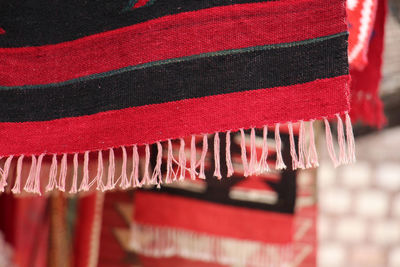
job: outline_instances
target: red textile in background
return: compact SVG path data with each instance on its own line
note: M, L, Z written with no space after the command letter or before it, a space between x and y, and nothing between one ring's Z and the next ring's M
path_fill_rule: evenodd
M387 9L387 0L379 0L375 22L372 32L369 44L366 64L362 69L358 69L359 65L350 64L351 84L351 110L350 115L354 121L360 120L368 125L380 128L387 122L383 112L383 105L379 95L379 89L382 76L381 70L382 68L382 61L384 42L384 31ZM351 27L350 30L350 35L354 34ZM351 36L350 41L352 40Z
M0 229L5 235L6 241L12 246L13 252L13 260L15 264L20 267L41 267L46 266L47 262L48 251L49 217L46 211L48 202L47 198L29 197L17 198L9 194L0 194Z
M186 198L156 193L138 191L135 195L135 222L144 225L152 225L158 227L166 227L182 229L192 231L198 233L203 233L215 236L265 242L271 244L284 244L292 241L292 233L293 215L245 208L234 207ZM151 207L152 212L148 212L149 207Z

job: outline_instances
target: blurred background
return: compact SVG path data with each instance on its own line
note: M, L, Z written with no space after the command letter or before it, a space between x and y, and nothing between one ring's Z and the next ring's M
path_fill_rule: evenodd
M192 181L188 173L185 180L158 188L110 192L90 192L76 196L55 192L40 198L27 195L0 194L0 267L86 266L114 267L201 266L221 266L354 267L400 267L400 13L400 0L391 0L385 29L383 74L380 90L380 96L384 104L387 122L381 130L359 123L355 124L357 164L334 168L326 150L322 125L315 125L320 167L315 169L292 171L290 164L285 171L272 171L266 174L244 178L244 170L240 169L240 134L232 135L233 162L236 171L233 177L219 180L213 177L212 160L206 161L205 172L207 179ZM289 137L282 128L283 155L286 162L290 162ZM273 132L268 133L271 160L268 165L273 166L276 160ZM257 149L261 150L262 132L256 132ZM250 131L246 131L247 148L250 152ZM120 169L121 155L116 154L118 160L116 169ZM178 155L179 143L174 143L174 153ZM196 141L200 146L202 137L197 137ZM186 153L189 162L190 149ZM212 159L212 151L206 157ZM221 152L225 145L222 141Z

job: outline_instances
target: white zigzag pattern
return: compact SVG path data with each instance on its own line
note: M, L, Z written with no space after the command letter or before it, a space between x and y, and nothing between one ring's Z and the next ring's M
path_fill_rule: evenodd
M373 0L366 0L364 3L363 8L361 12L360 24L361 24L360 28L360 32L358 36L358 41L356 45L352 51L350 51L349 60L350 64L356 58L361 51L363 47L364 41L365 43L367 36L368 38L368 27L371 22L372 8L373 4Z

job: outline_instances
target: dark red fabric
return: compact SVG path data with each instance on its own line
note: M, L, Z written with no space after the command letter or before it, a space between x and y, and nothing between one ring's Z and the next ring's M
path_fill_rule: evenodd
M387 5L386 0L380 0L378 6L377 14L368 52L368 62L363 70L358 70L354 68L350 68L351 80L351 116L354 121L360 120L368 125L380 128L387 122L383 111L383 105L379 95L379 89L382 76L381 70L382 66L382 61L384 41L384 31L387 9Z
M102 149L106 147L118 147L122 145L143 144L201 133L213 133L217 131L237 130L241 128L261 127L280 122L304 120L319 118L342 112L348 109L348 92L341 87L349 78L343 76L284 87L279 87L198 98L100 113L94 115L40 122L12 123L0 123L0 149L3 155L40 154L44 151L48 153L60 153L92 151ZM127 140L135 140L135 143L127 143ZM168 137L164 132L170 133Z
M338 3L343 0L313 0L310 8L310 0L290 0L282 1L225 6L168 16L123 28L82 38L77 40L58 44L38 47L12 48L0 48L0 68L1 86L17 86L60 82L92 74L106 72L126 67L165 59L176 58L209 52L263 45L291 42L326 36L347 31L346 26L342 19L344 10L338 10ZM292 13L295 6L297 16ZM320 17L324 18L322 24Z
M92 252L91 248L92 242L92 235L93 231L96 208L96 193L92 193L94 194L79 198L78 206L77 221L74 236L75 237L74 244L74 251L73 258L74 266L79 267L84 267L89 266L90 255Z
M273 212L269 212L216 204L187 198L148 192L138 191L135 196L135 208L134 213L135 223L160 227L168 227L182 229L216 236L258 241L270 243L287 243L292 241L292 236L293 216L288 214L281 214ZM153 212L147 212L150 207Z
M12 195L3 193L0 197L0 230L4 232L6 240L12 247L13 251L12 259L16 266L23 267L39 267L46 266L49 252L48 248L49 242L49 215L47 211L48 198L44 198L30 197L26 196L22 198L13 197Z

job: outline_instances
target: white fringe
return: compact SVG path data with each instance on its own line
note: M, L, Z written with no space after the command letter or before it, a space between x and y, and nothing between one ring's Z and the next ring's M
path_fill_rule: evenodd
M158 258L165 258L177 256L188 259L216 263L224 265L235 266L289 266L293 258L293 246L291 243L285 244L269 244L257 241L237 239L217 236L180 229L164 227L157 227L133 223L131 227L130 249L142 255Z
M91 151L87 151L82 154L74 153L71 173L72 177L71 187L69 193L74 193L91 190L94 184L97 190L105 191L115 189L118 182L120 188L125 189L140 187L147 185L155 185L159 187L164 183L170 183L176 180L184 180L187 170L190 174L191 179L205 179L205 163L208 150L208 137L205 133L203 136L201 157L197 160L196 138L193 134L190 144L190 153L186 154L184 138L179 138L180 144L177 160L173 157L172 140L165 142L156 142L157 146L156 165L152 171L150 163L151 154L150 144L145 145L144 170L142 177L139 172L140 160L137 145L132 146L133 153L129 156L127 152L128 146L122 146L122 161L121 174L115 182L116 173L114 149L110 148L108 152L109 156L106 183L103 185L103 174L105 170L103 164L103 151L98 151L97 164L97 175L90 182L89 171L89 165L93 157L89 157ZM65 192L68 168L71 168L67 163L68 156L66 153L59 155L55 154L47 155L43 153L39 156L31 155L30 170L26 178L22 176L22 160L28 155L11 155L5 158L3 168L0 168L0 192L5 191L10 180L9 173L13 159L17 159L16 178L11 190L15 194L21 193L22 190L40 195L42 191L41 185L41 176L49 176L49 181L44 191L59 190ZM280 129L286 127L289 133L290 149L293 169L318 167L318 157L314 138L313 119L308 122L299 121L299 140L296 146L293 128L293 122L289 122L286 126L279 123L275 124L276 170L285 169L286 166L282 156L282 145ZM349 115L345 112L343 121L341 115L336 115L338 137L339 157L338 159L329 121L324 117L326 140L329 154L335 167L344 164L355 162L355 145L352 127ZM250 147L246 147L246 136L243 129L239 129L242 165L245 176L271 171L267 161L269 156L267 142L268 126L263 126L263 144L260 160L257 156L255 142L255 128L251 128L250 137ZM231 156L231 130L226 133L226 144L225 151L221 151L219 132L214 134L214 175L219 179L232 176L234 172ZM50 169L47 173L41 173L42 160L45 156L52 157ZM168 154L165 169L167 175L162 175L163 164L162 159L164 148ZM222 176L221 155L224 154L227 173ZM82 172L80 174L78 160L79 156L83 156ZM131 158L132 166L128 166L128 157ZM250 160L248 161L247 152L250 152ZM25 187L21 186L25 180ZM308 128L304 123L308 123Z

